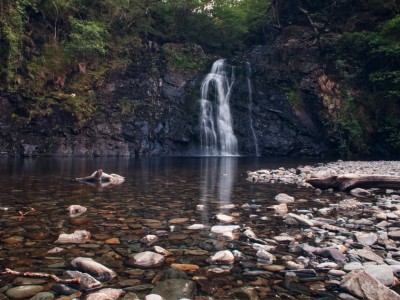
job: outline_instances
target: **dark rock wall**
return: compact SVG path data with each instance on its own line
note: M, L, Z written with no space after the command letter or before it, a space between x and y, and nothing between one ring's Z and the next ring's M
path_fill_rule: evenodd
M0 128L0 155L9 155L108 156L188 155L195 154L199 147L199 102L201 82L216 58L210 58L204 69L189 71L171 67L160 45L149 43L140 50L132 51L131 63L124 70L109 72L103 84L96 89L97 110L94 119L83 126L76 126L74 117L63 111L57 112L48 117L34 118L13 118L15 111L21 117L21 110L29 110L26 100L17 95L3 94L0 98ZM255 143L250 125L250 117L252 117L254 131L257 137L260 154L267 156L322 156L329 153L321 117L322 104L318 78L324 74L320 61L318 47L311 27L295 25L278 30L271 28L266 37L267 44L252 47L245 53L238 56L229 63L236 68L236 79L231 100L235 132L238 138L240 155L255 155ZM245 62L250 63L252 69L251 80L253 91L253 106L250 112Z

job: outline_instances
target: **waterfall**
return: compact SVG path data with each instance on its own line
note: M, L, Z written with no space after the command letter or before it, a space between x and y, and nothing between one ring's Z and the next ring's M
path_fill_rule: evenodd
M246 68L248 92L248 100L249 98L248 104L249 116L250 128L251 130L254 143L254 148L256 156L260 156L259 152L258 141L254 128L253 124L253 120L252 116L253 112L253 98L252 94L253 94L252 90L251 77L251 66L249 62L246 62Z
M201 98L200 102L201 112L200 120L201 142L201 146L202 154L209 156L219 155L224 156L238 155L237 139L233 131L232 123L232 119L229 102L231 93L231 89L234 81L234 73L232 67L231 74L231 78L228 78L224 59L220 59L215 61L210 72L205 78L202 83L201 90Z

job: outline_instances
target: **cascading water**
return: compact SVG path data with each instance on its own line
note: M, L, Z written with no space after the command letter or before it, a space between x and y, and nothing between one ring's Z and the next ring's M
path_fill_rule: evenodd
M252 133L254 144L255 152L256 156L260 156L259 152L258 141L254 128L253 124L253 120L252 116L253 112L253 102L251 78L251 66L249 62L246 62L246 66L248 93L248 99L249 97L248 106L249 114L250 128Z
M201 111L200 127L201 133L201 146L202 154L209 156L227 156L238 155L237 139L233 131L232 123L232 119L229 102L230 98L231 90L234 80L234 73L232 68L230 80L227 75L225 61L223 58L215 61L210 72L205 78L202 83L201 90L201 101L200 99Z

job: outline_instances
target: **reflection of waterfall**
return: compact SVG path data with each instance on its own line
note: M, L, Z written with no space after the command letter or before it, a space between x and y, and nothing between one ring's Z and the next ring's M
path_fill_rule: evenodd
M221 59L214 62L210 73L205 78L202 83L201 90L201 117L200 121L201 139L201 146L202 154L207 155L219 155L226 156L238 154L237 140L233 130L229 101L234 78L234 73L232 68L231 75L231 79L228 78L226 70L225 60Z
M253 102L251 78L251 66L249 62L246 62L246 66L248 93L249 97L248 106L249 112L250 128L251 130L254 143L255 151L256 156L259 156L259 150L257 137L254 129L253 122L253 116L252 118L253 110Z
M208 222L209 218L208 212L210 204L216 202L220 208L231 203L235 178L237 169L237 158L233 157L223 157L219 158L203 158L201 168L201 204L206 207L202 210L202 221L205 226ZM219 211L223 213L223 210Z

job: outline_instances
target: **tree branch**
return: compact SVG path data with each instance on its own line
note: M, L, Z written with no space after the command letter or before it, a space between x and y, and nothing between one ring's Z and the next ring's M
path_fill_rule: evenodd
M80 278L70 279L62 279L53 274L40 273L28 272L22 272L16 271L6 268L4 273L3 271L2 274L6 274L24 277L43 278L48 278L58 283L71 284L79 284L81 279Z

